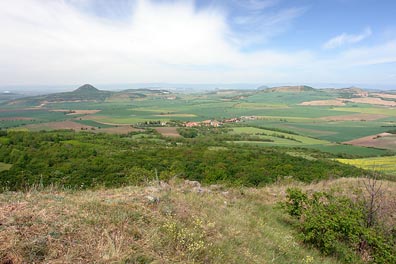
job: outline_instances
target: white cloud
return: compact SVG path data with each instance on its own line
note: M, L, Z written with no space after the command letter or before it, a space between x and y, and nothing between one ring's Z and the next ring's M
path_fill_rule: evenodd
M396 45L394 41L372 47L349 50L334 56L332 60L319 59L319 55L311 51L303 50L290 52L268 49L247 53L239 51L244 38L235 34L228 24L226 10L212 7L196 10L193 1L152 2L147 0L137 0L131 9L122 12L131 12L129 18L117 20L95 16L78 8L68 0L20 0L16 1L0 1L0 85L15 84L48 84L115 83L167 82L190 83L273 82L293 82L298 83L328 81L348 81L346 75L354 68L378 63L389 62L396 58ZM267 18L268 24L278 25L284 16ZM87 5L92 4L91 0L85 0Z
M192 1L183 1L160 4L143 0L137 1L129 21L114 21L100 18L81 12L65 1L21 0L17 1L0 1L0 30L2 37L0 41L0 78L2 83L10 84L33 83L44 84L96 82L223 82L246 81L244 75L257 80L271 77L268 73L279 67L289 67L298 65L309 55L304 52L288 54L271 51L257 52L253 54L243 54L229 39L232 33L221 10L213 9L195 10ZM213 71L217 68L223 71Z
M396 63L396 39L394 39L382 44L370 47L364 47L352 49L345 51L342 55L343 60L349 61L349 64L360 66L366 66L383 64L390 63Z
M350 34L342 33L342 34L332 38L326 42L323 46L323 48L328 49L332 49L337 48L344 45L349 44L357 43L367 38L367 37L371 36L372 32L370 28L366 28L362 33L358 34Z

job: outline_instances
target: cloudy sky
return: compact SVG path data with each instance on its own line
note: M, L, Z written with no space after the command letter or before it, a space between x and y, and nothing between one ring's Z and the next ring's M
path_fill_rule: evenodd
M396 1L392 0L177 0L0 0L0 85L57 85L91 83L96 84L123 83L263 83L293 83L298 84L327 83L360 84L386 86L396 85Z

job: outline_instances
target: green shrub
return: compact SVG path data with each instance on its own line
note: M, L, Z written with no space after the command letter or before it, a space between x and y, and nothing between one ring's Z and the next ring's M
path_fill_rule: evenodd
M286 207L287 211L291 216L295 216L300 217L303 211L304 204L306 204L307 200L307 195L300 190L301 189L294 188L291 188L287 189L287 196L288 202L286 203Z
M338 197L326 192L318 192L309 197L299 189L287 189L287 201L284 206L289 214L299 219L299 228L301 232L301 237L303 241L316 247L321 250L324 254L336 256L345 263L357 263L365 261L372 263L396 263L396 246L395 239L389 234L387 234L378 226L367 227L365 223L365 208L362 203L353 201L349 198L345 197Z

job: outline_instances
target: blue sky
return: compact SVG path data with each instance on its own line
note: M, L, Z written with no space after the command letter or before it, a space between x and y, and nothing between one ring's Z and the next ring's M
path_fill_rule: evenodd
M370 0L195 0L18 0L0 2L0 85L57 85L89 83L99 84L120 83L252 83L269 84L276 83L325 85L330 83L346 85L361 85L372 88L381 87L396 88L396 20L394 16L396 1L390 0L375 1Z

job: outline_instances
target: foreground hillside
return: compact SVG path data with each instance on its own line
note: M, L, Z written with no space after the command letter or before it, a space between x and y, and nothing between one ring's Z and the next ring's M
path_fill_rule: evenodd
M32 262L41 261L90 262L94 261L105 262L119 261L144 263L153 260L171 263L175 262L198 261L218 262L222 259L237 263L243 261L253 262L265 259L270 263L273 258L288 262L297 256L302 260L306 254L315 254L302 248L296 241L282 222L281 215L271 207L276 199L265 190L223 190L219 187L198 190L199 186L193 182L187 182L183 184L154 186L144 188L130 187L120 189L79 192L70 192L46 190L41 192L33 191L26 193L7 193L1 195L1 237L2 261L12 263L22 261Z
M152 184L145 187L127 187L116 189L81 191L67 191L47 188L43 190L32 189L27 192L8 192L0 194L0 263L202 263L339 263L336 259L325 257L318 252L303 245L300 241L296 231L290 224L292 220L277 206L277 202L284 200L286 187L298 185L306 190L334 190L338 193L349 193L359 185L359 179L339 179L310 185L294 184L278 184L259 189L251 188L227 189L218 185L202 187L197 182L176 180L172 180L168 183ZM392 182L384 182L384 189L389 194L395 193L396 185Z

